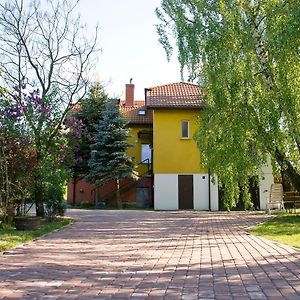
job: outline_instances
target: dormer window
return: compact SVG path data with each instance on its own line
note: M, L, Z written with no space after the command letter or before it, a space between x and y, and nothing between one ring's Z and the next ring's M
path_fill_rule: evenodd
M140 110L138 110L138 115L143 116L147 115L146 114L146 110L142 109Z

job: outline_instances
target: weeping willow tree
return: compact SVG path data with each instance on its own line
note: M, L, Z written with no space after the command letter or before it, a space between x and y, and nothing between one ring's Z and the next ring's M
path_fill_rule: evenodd
M285 171L295 188L300 192L300 20L300 7L298 1L287 0L162 0L161 7L156 10L160 23L157 28L161 42L170 58L175 43L179 53L178 57L183 71L188 73L190 80L196 80L204 87L207 106L201 115L200 123L196 138L202 157L202 163L218 176L221 184L225 189L225 206L229 209L235 206L241 192L246 203L250 203L248 188L249 177L259 174L260 167L266 163L267 155L271 156L275 167Z

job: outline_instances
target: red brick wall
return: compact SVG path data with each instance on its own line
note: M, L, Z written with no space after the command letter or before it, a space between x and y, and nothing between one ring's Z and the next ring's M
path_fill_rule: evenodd
M83 180L79 180L78 182L77 180L75 187L76 187L75 194L75 203L74 202L74 196L73 198L74 192L74 187L73 182L68 183L67 198L67 203L73 205L73 204L80 204L81 202L94 203L95 200L94 195L94 189L92 185L88 183Z
M77 181L75 187L76 187L75 196L75 204L73 196L74 186L72 181L68 185L67 199L67 203L71 205L76 204L80 204L84 203L95 204L95 194L93 185L87 182L82 179L82 180ZM110 194L116 190L116 185L115 181L110 181L100 186L99 191L100 195L100 199L105 197ZM133 203L136 202L136 187L134 186L125 192L121 196L123 202L129 202ZM150 190L151 200L152 198L152 181L151 177L144 177L138 184L139 187L148 187ZM122 187L129 184L134 181L127 179L123 179L120 184ZM113 201L111 204L115 204Z

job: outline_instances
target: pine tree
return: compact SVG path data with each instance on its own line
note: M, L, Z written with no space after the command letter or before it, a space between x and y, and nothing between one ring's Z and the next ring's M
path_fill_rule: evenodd
M122 117L120 113L119 108L115 100L111 100L106 103L102 118L95 127L96 131L92 139L94 141L91 145L91 157L89 161L89 173L86 177L86 179L94 184L97 192L99 184L111 180L116 180L116 195L118 208L121 208L120 179L125 178L135 178L136 174L132 160L125 152L127 148L131 146L127 141L128 131L126 128L126 122ZM98 195L96 195L96 202L100 201Z
M75 191L77 182L83 178L89 171L88 160L89 162L91 150L90 146L92 142L92 137L95 132L95 124L97 124L102 117L103 110L108 98L100 82L95 82L90 89L87 97L81 100L67 117L65 123L69 123L69 127L73 129L68 136L69 140L68 140L71 151L69 159L65 160L65 164L71 171L73 175L73 181L74 189ZM75 192L73 198L73 204L75 204Z
M96 82L91 88L89 92L88 97L80 102L80 107L74 116L76 120L81 120L83 124L83 131L81 134L80 139L77 139L77 145L76 150L74 154L75 161L72 167L75 178L84 174L88 174L89 170L88 162L90 158L90 146L93 142L92 141L92 137L95 133L95 125L99 123L99 121L102 117L102 113L104 109L105 105L107 101L107 96L102 86L99 82Z

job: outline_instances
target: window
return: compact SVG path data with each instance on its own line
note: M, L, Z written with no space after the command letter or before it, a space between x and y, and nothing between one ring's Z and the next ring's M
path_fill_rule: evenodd
M145 116L146 114L146 110L139 110L138 113L138 115Z
M151 163L151 149L150 144L142 144L141 147L141 161L144 163ZM148 158L149 160L149 161L147 160Z
M181 138L184 139L189 139L189 121L184 120L182 121L181 122Z

